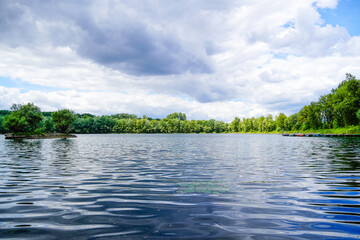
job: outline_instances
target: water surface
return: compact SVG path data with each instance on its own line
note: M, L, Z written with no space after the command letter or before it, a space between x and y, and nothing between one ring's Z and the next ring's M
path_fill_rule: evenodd
M334 138L295 138L276 135L214 134L130 135L78 135L78 139L7 140L0 136L0 238L19 239L139 239L181 238L204 239L360 239L360 139Z

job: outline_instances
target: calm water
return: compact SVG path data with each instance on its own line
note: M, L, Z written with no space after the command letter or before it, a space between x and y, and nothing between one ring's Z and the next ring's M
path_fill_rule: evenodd
M360 139L324 138L298 138L275 135L240 135L236 134L190 135L78 135L77 139L54 139L13 141L0 136L0 238L19 239L139 239L175 238L268 239L360 239Z

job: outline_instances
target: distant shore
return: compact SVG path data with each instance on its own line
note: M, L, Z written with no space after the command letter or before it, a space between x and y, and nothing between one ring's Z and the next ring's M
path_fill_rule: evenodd
M18 134L8 133L6 134L5 135L5 139L54 139L59 138L63 139L70 138L76 138L77 136L73 134L55 133L37 134L26 135L24 134Z

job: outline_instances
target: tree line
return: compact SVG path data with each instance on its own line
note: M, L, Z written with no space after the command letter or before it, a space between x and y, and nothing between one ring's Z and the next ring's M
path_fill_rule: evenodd
M13 104L10 109L10 111L6 110L0 110L0 133L4 133L8 132L24 134L40 134L52 132L67 133L70 131L73 123L76 119L76 115L71 111L67 109L59 110L55 112L41 112L39 107L36 106L32 103L28 103L26 104Z
M360 119L360 80L357 80L352 74L347 74L345 80L341 82L337 88L332 90L329 94L320 97L318 101L305 106L297 113L287 116L283 112L274 117L270 114L266 116L241 119L237 117L229 123L213 119L207 120L187 120L186 113L173 113L162 119L153 119L144 115L141 119L133 114L124 113L102 116L96 116L88 113L82 114L78 114L68 109L62 109L55 112L41 112L39 108L32 103L24 104L13 104L10 110L0 110L0 133L12 132L15 133L35 133L39 134L51 132L72 133L218 133L241 132L245 133L258 132L262 133L288 131L300 131L337 128L341 127L358 126Z
M358 126L360 121L360 81L350 74L346 74L346 79L339 84L337 88L332 89L330 93L322 96L316 102L312 102L308 105L306 105L297 113L287 116L283 112L273 118L272 115L257 117L259 118L244 118L241 120L238 118L231 122L230 129L233 132L264 132L299 131L306 131L311 130L315 131L321 129L335 129L343 127L349 128L353 127L356 131L360 131Z
M312 102L308 105L304 106L298 113L291 115L284 120L284 127L292 130L325 129L332 129L342 127L358 126L360 119L360 81L350 74L346 74L346 79L340 83L336 89L332 89L330 93L322 96L316 102Z

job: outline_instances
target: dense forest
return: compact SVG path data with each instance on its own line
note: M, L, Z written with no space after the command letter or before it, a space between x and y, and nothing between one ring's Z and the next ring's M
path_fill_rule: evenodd
M162 119L152 119L146 116L139 118L133 114L122 113L108 116L96 116L88 113L82 114L77 114L69 110L65 109L54 112L41 112L39 108L31 103L22 105L20 104L14 104L10 110L0 110L0 133L12 132L17 133L36 133L59 132L84 133L217 133L240 132L246 133L253 132L264 132L262 133L289 131L317 131L321 129L336 129L345 127L350 131L359 132L360 112L360 80L356 79L353 75L347 74L345 80L341 82L337 88L332 90L329 94L320 97L317 102L312 102L308 105L304 106L298 113L288 116L282 113L274 117L270 115L258 117L240 119L236 117L231 123L220 121L214 119L206 120L187 120L185 113L173 113Z

